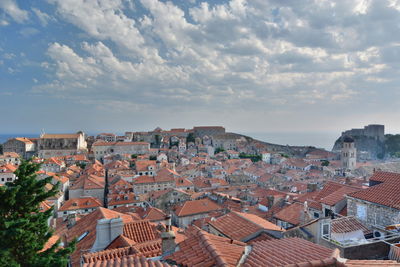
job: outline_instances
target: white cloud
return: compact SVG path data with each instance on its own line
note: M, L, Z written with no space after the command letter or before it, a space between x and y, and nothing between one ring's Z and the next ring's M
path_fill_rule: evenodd
M310 0L305 3L300 1L258 0L233 0L218 4L196 1L189 7L169 1L143 0L132 5L130 1L114 0L85 1L80 0L49 0L56 6L58 16L85 32L80 47L53 42L48 49L49 62L42 66L54 79L48 83L37 87L51 91L61 88L67 92L72 91L86 101L104 106L105 99L119 105L125 105L124 109L172 107L177 105L183 109L214 110L215 105L227 109L234 117L241 111L249 109L253 112L270 111L283 106L291 111L305 104L308 109L348 104L363 105L369 96L364 92L379 92L381 84L386 84L391 91L399 80L397 65L400 60L399 37L397 26L400 22L398 3L394 1L360 1L356 0L324 1Z
M19 8L15 0L1 0L0 3L0 9L3 9L4 12L14 20L19 23L22 23L26 21L29 17L28 12Z
M44 12L43 12L37 8L32 8L32 10L38 18L43 26L47 26L48 22L51 21L55 21L55 18L49 15Z
M30 27L26 27L28 28L24 28L19 31L20 34L25 37L29 37L35 35L39 33L39 30L35 29L37 28Z

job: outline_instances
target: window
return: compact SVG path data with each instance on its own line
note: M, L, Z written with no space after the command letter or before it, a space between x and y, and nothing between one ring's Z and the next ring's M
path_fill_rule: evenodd
M86 232L82 234L82 235L77 238L77 242L79 242L85 237L88 235L89 231L86 231Z
M366 220L367 216L367 211L366 206L361 204L357 204L357 217L362 220Z
M319 213L315 212L314 213L314 218L319 218Z
M323 224L322 229L322 235L325 236L330 234L330 225L328 224Z

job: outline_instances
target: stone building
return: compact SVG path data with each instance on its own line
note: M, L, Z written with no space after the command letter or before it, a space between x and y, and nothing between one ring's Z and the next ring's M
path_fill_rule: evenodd
M18 138L14 138L10 139L3 144L3 153L8 152L13 152L18 154L22 157L26 159L31 157L35 154L36 147L35 143L31 140L27 138L23 137L16 137Z
M367 225L372 226L376 225L383 227L394 224L398 224L400 221L400 173L380 172L375 172L369 181L369 188L357 192L351 193L347 195L347 214L350 216L354 216Z
M201 137L201 138L206 135L209 136L211 136L225 134L225 128L221 126L197 126L192 128L195 136L197 137Z
M92 147L94 155L97 160L103 159L105 155L110 155L137 154L141 155L142 154L148 154L150 150L150 144L147 142L95 142Z
M79 132L75 134L42 134L38 140L38 154L40 158L47 158L61 156L73 155L79 152L85 152L87 149L87 144L85 140L85 135L83 132Z
M342 168L345 170L352 170L356 168L357 153L354 140L352 137L347 136L343 138L343 146L341 152L341 158Z
M237 150L237 142L240 137L239 135L231 133L226 133L228 134L220 134L212 136L213 144L214 147L217 148L222 148L225 150Z
M363 127L365 128L353 129L342 132L342 137L349 136L363 136L375 139L375 140L384 141L385 135L384 137L385 133L384 125L373 124L369 125Z

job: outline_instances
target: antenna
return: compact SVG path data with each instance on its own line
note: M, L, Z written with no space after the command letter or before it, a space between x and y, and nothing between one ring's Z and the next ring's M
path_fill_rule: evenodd
M41 138L45 133L45 132L44 128L42 128L40 136Z

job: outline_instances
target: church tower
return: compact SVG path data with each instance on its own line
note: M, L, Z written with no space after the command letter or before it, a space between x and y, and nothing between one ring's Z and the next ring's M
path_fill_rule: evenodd
M354 170L356 166L356 150L355 143L353 138L346 135L343 139L343 144L341 152L341 158L342 168L346 170Z

